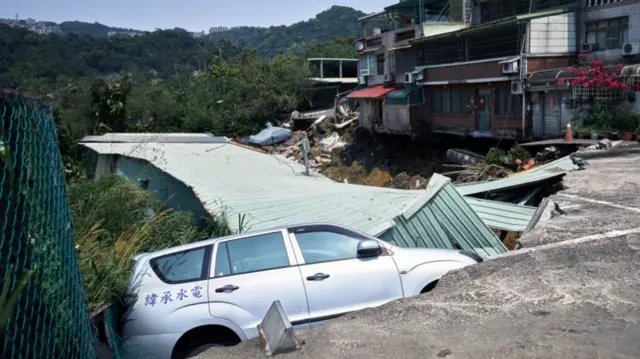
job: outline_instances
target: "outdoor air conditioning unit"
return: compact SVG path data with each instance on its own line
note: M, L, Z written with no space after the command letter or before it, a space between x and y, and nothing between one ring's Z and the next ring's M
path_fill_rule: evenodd
M366 85L367 84L367 80L366 76L361 75L360 77L359 75L359 79L358 83L362 85Z
M522 81L512 81L511 84L511 94L514 95L522 95L524 90L523 87L524 87Z
M623 56L627 56L638 55L640 54L640 42L634 42L632 43L624 43L622 47L622 52Z
M583 52L592 52L597 50L597 44L593 43L583 43L582 42L580 51Z
M384 82L387 83L391 83L395 82L395 75L391 73L385 73L384 76Z
M513 60L515 61L506 62L502 64L502 73L505 74L518 74L519 72L519 60Z
M404 74L404 80L405 84L414 84L416 80L415 74L410 72Z

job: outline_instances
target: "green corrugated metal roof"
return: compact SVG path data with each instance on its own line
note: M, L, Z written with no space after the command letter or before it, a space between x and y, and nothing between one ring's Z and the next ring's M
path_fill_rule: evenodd
M386 95L387 100L388 99L395 100L402 100L406 99L413 93L421 90L421 88L412 86L406 86L401 88L400 88Z
M552 178L564 176L566 171L578 169L580 167L575 165L569 156L565 157L528 171L517 174L510 177L489 181L474 183L457 185L456 188L462 195L467 196L485 192L504 190L544 181Z
M334 223L350 227L375 236L396 227L401 231L411 231L418 234L413 244L437 248L451 248L453 239L466 249L473 250L484 257L505 251L501 242L456 191L445 176L434 175L427 190L402 190L337 183L315 172L306 177L303 166L279 156L272 156L231 144L146 143L82 143L101 154L116 154L145 160L190 187L202 202L208 212L215 215L225 212L232 228L238 228L239 215L246 215L250 231L303 223L316 222Z
M473 251L486 258L507 251L505 247L492 230L489 229L469 204L455 189L448 178L438 174L434 174L429 182L426 192L399 216L394 219L394 226L380 236L383 239L401 246L410 247L451 248L460 248Z
M531 221L537 207L518 205L489 200L480 199L472 197L464 197L473 210L483 221L489 228L513 232L523 232Z

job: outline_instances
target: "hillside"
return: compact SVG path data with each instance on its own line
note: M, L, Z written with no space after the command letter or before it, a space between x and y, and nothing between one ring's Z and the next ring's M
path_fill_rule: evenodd
M352 8L341 6L334 6L319 14L314 18L307 21L302 21L289 26L253 27L237 27L225 32L211 34L210 37L215 40L226 40L236 45L257 51L259 55L270 57L280 54L303 54L307 48L331 39L357 36L359 32L358 18L367 14Z
M226 58L239 54L242 50L224 41L213 41L209 39L194 39L188 32L180 30L160 30L144 35L132 37L102 37L52 34L40 35L21 28L13 28L0 25L0 84L14 87L23 83L25 79L45 79L54 82L59 76L72 77L94 76L117 73L123 70L139 70L153 77L166 77L177 74L186 74L199 69L204 69L214 56L221 55Z
M97 37L107 37L110 32L140 34L146 33L143 31L128 29L111 27L96 22L94 23L90 23L78 21L66 21L68 22L63 22L58 25L64 34L72 34L81 36L86 35Z

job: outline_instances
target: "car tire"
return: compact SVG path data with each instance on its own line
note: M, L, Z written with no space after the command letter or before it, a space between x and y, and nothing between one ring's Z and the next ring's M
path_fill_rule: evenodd
M185 350L183 355L182 358L186 359L195 357L196 356L204 352L213 347L225 347L226 345L214 343L208 343L206 344L202 344Z

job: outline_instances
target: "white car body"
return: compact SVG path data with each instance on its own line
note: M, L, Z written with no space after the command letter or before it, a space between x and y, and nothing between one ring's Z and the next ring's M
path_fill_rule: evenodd
M208 341L229 344L257 337L257 327L274 300L280 300L292 324L297 328L308 328L346 313L370 307L375 307L400 298L415 296L425 289L429 289L446 273L483 260L473 253L455 250L402 248L344 227L325 224L312 224L244 234L209 240L137 256L128 287L133 299L129 304L124 326L125 348L140 358L176 359L185 357L187 351ZM362 257L367 245L375 247L380 251L371 256Z

